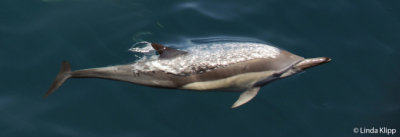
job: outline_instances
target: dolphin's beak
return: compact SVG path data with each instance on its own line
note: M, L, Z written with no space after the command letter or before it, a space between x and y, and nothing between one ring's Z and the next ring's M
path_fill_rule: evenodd
M296 68L300 70L304 70L314 66L320 65L321 64L326 63L331 61L331 59L327 57L316 57L318 58L313 58L305 59L302 61L296 64L295 67Z

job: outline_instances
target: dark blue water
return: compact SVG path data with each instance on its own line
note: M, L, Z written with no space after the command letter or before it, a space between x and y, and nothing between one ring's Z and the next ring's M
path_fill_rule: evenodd
M289 2L279 0L257 1L253 0L239 1L216 1L210 0L194 1L116 0L1 0L0 8L0 137L19 136L132 136L145 137L172 136L230 137L257 136L337 137L350 136L387 136L383 134L353 134L353 129L358 127L373 128L386 127L398 130L395 136L400 135L400 3L394 0L372 0L354 1L346 0L324 1L306 0ZM244 106L234 109L229 108L240 93L212 92L198 92L153 88L113 81L94 79L70 79L58 90L47 99L42 98L58 72L62 60L70 61L74 70L79 69L129 63L135 61L135 55L128 51L132 44L144 40L154 42L166 43L192 37L208 37L211 36L234 36L255 38L269 42L279 47L305 57L327 56L333 58L332 62L322 65L290 78L277 81L263 87L256 98Z

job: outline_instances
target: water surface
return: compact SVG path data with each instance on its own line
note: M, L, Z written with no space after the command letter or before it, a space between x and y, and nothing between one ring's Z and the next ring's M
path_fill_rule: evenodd
M352 1L345 0L327 1L306 0L289 2L276 0L258 1L253 0L239 1L216 1L206 0L198 1L112 0L1 0L0 5L0 84L0 136L142 136L146 137L169 136L239 136L306 136L365 136L353 133L354 127L381 127L396 128L400 135L400 98L399 85L400 81L399 62L400 3L393 0L382 1L376 0ZM215 92L207 93L153 88L113 81L94 79L70 79L47 100L42 97L57 74L62 60L70 61L74 70L79 69L129 63L138 59L129 49L135 42L144 41L164 43L172 43L189 38L215 36L246 37L262 40L301 56L308 57L326 56L333 58L332 62L317 67L295 76L274 82L262 88L257 97L247 104L236 109L229 108L239 95L238 93Z

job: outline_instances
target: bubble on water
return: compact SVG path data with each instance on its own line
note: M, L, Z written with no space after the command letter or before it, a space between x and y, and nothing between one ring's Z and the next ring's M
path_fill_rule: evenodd
M155 50L152 47L150 42L144 41L140 41L142 42L138 42L132 45L132 46L129 50L135 53L138 53L147 54L151 53Z

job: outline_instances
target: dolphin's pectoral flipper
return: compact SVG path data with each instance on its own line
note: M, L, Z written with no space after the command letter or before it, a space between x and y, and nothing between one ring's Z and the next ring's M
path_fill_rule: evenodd
M247 89L249 90L243 92L240 96L238 100L233 104L232 108L235 108L240 106L248 102L256 96L260 89L260 87L254 87L250 89Z
M162 59L167 59L177 57L177 56L187 54L187 52L171 48L163 46L163 45L156 43L151 43L152 47L160 54L159 58Z
M71 69L70 65L67 61L63 61L61 67L60 71L57 76L55 80L52 84L48 91L47 92L44 96L45 97L46 97L52 93L64 83L67 79L71 77L71 73L70 75Z

